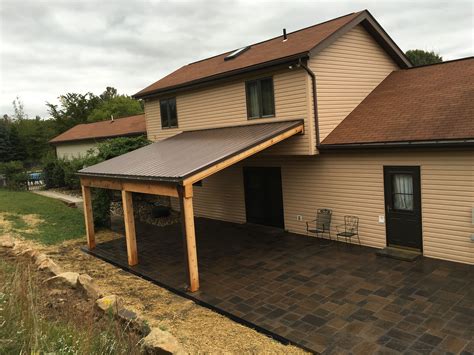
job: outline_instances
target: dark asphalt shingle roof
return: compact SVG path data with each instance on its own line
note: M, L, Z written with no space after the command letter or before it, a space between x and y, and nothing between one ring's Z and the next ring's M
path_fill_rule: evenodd
M146 129L145 114L141 114L139 115L130 116L112 120L108 120L85 124L80 124L75 126L50 140L51 144L82 140L106 138L124 136L146 134Z
M394 71L365 98L323 141L322 146L353 144L455 140L474 139L474 57L438 64L402 70Z
M161 90L181 85L198 80L264 63L301 54L305 54L358 16L361 12L353 13L337 18L297 31L288 34L288 41L282 41L282 36L258 43L252 44L250 48L234 59L230 60L223 60L226 56L234 51L234 50L209 58L186 65L182 67L138 92L135 96L140 97Z

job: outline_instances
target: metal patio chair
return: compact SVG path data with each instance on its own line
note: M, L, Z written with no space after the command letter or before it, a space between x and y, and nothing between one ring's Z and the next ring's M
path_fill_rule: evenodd
M347 215L348 216L344 216L344 223L345 224L336 226L337 232L336 239L338 240L340 238L345 238L346 244L348 241L352 244L351 239L353 237L357 237L359 245L361 245L359 235L358 228L359 222L359 218L355 216L351 216Z
M317 237L324 236L324 234L328 234L330 241L331 239L331 230L330 232L332 214L332 210L328 209L318 209L316 219L311 221L306 221L306 231L308 236L310 232L311 233L316 234Z

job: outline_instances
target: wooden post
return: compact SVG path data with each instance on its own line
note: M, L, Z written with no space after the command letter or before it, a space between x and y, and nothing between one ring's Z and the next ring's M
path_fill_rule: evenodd
M95 236L94 225L92 205L91 192L90 187L80 185L82 189L83 203L83 209L85 221L87 240L89 250L94 249L96 245L95 240Z
M197 256L195 232L192 192L192 185L184 187L180 186L178 188L180 200L181 212L183 227L184 246L188 280L189 281L188 286L189 291L194 292L199 290L199 278Z
M131 266L138 264L137 248L136 243L136 238L133 207L132 192L128 191L122 191L122 198L124 218L125 226L128 263Z

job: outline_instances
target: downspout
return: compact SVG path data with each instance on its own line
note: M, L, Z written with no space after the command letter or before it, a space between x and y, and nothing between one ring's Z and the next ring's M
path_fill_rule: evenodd
M315 128L316 144L316 148L319 149L320 143L319 123L318 114L317 100L316 83L316 77L315 73L299 58L298 66L301 66L310 76L312 81L313 91L313 106L314 112Z

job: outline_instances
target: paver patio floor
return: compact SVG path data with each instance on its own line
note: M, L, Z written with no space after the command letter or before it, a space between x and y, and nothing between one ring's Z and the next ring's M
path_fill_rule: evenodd
M261 229L206 219L196 218L197 245L201 286L200 291L188 295L202 303L273 335L315 352L332 353L347 351L366 353L377 351L391 351L428 353L433 352L474 353L474 266L420 257L416 262L407 262L375 256L375 249L325 241L287 233L268 233ZM130 269L134 272L175 290L183 291L185 276L184 257L180 224L160 227L137 223L137 241L140 264ZM125 240L119 239L97 244L92 254L128 269Z

